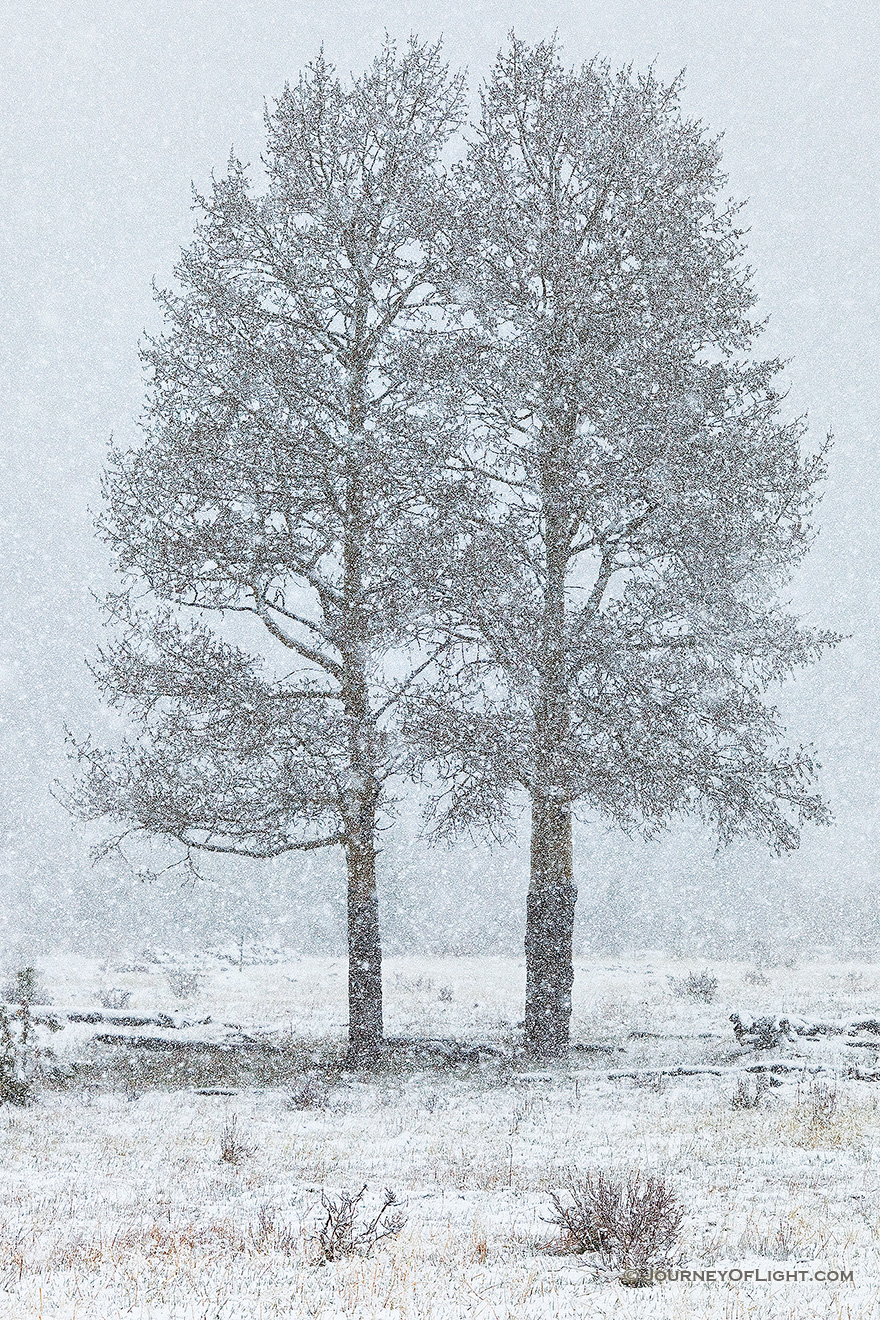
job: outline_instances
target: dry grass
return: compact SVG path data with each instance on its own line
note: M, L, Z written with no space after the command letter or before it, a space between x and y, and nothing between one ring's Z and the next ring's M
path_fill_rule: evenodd
M208 1053L174 1077L162 1059L96 1058L70 1091L44 1094L36 1106L16 1113L0 1109L0 1317L91 1320L254 1320L272 1316L348 1317L352 1320L533 1320L620 1316L625 1320L716 1320L859 1317L880 1313L880 1216L873 1151L880 1124L872 1085L851 1080L787 1082L753 1108L731 1107L731 1078L664 1078L655 1088L585 1074L519 1079L501 1069L442 1070L411 1061L405 1074L368 1077L343 1073L337 1031L305 1040L292 1032L282 1056L251 1059L247 1070ZM695 1263L810 1260L856 1268L857 1287L658 1286L643 1297L612 1282L595 1283L577 1256L548 1253L550 1193L568 1167L662 1169L674 1183L688 1211L681 1233L682 1252ZM654 1030L672 1010L681 1037L670 1049L734 1050L697 1037L708 1013L725 1022L729 995L742 990L746 967L719 968L718 1006L676 999L666 991L667 963L650 976L644 968L616 968L578 990L576 1036L588 1040L592 1025L656 1069L657 1044L627 1041L637 1023ZM475 1037L519 995L519 969L453 963L401 967L401 982L391 979L389 1018L396 1025L419 1011ZM407 1217L406 1228L366 1258L350 1257L317 1266L308 1247L320 1222L321 1200L364 1185L397 1188ZM225 984L242 1005L277 993L278 967L217 974L203 970L203 1005ZM757 1012L780 1003L783 974L790 999L806 993L800 973L772 969L766 986L747 986ZM327 967L318 982L298 984L289 1001L312 1006L315 1028L326 1026ZM231 1124L251 1153L236 1162L219 1160L219 1137ZM852 1004L863 985L839 980L828 991ZM139 1004L138 973L112 974ZM161 968L155 968L149 984L168 993ZM226 1084L234 1096L194 1094ZM437 994L452 985L453 1001Z

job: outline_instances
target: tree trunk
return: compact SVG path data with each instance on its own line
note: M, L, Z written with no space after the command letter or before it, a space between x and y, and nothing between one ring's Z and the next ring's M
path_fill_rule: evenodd
M342 696L348 732L348 782L343 810L345 823L348 888L349 1020L349 1058L354 1064L369 1064L377 1057L383 1040L381 957L375 863L376 817L381 788L377 772L375 723L371 712L367 668L370 630L365 587L365 562L368 514L362 471L366 383L365 367L359 356L353 354L349 393L350 442L346 459L346 480L343 595L345 610L344 634L340 641L344 674ZM355 336L359 341L365 331L366 313L364 306L359 307Z
M352 836L346 848L348 880L348 960L349 1056L352 1062L360 1065L374 1062L382 1045L383 1026L381 952L373 836L374 812L365 804L358 827L351 831Z
M567 801L535 796L532 803L531 848L531 873L527 904L525 945L526 965L525 1042L529 1053L538 1059L565 1058L568 1048L573 978L573 929L577 892L573 877L571 808Z
M541 455L542 520L545 567L542 640L536 657L539 680L539 696L535 709L535 765L530 790L532 802L531 870L526 922L526 995L525 1028L527 1049L535 1058L561 1058L567 1054L573 978L573 930L576 890L573 879L572 822L568 759L570 732L570 707L566 625L566 580L571 548L572 524L567 483L571 466L569 452L576 435L576 413L569 407L556 425L546 429Z

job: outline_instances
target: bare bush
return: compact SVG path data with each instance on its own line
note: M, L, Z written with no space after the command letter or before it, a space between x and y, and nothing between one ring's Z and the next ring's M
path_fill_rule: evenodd
M221 1132L220 1147L220 1161L234 1165L237 1165L254 1153L254 1147L246 1142L241 1136L238 1129L237 1116L233 1115L225 1124Z
M745 975L745 983L754 986L765 986L769 984L769 980L760 968L755 968L749 970Z
M553 1213L546 1221L562 1229L567 1245L574 1251L596 1253L603 1268L617 1276L621 1282L636 1286L651 1282L651 1271L670 1265L685 1211L672 1186L664 1177L633 1171L622 1180L601 1172L570 1174L562 1193L551 1193Z
M736 1109L751 1110L758 1109L766 1097L771 1094L771 1083L766 1074L758 1074L753 1078L743 1074L738 1078L736 1090L731 1098L731 1106Z
M314 1237L322 1261L334 1261L356 1254L368 1254L381 1240L398 1236L407 1220L397 1208L399 1203L393 1190L385 1189L381 1205L372 1218L360 1217L363 1213L360 1206L367 1189L366 1183L357 1194L342 1192L335 1200L321 1193L321 1203L326 1216Z
M404 992L413 994L418 993L432 993L435 989L433 979L424 976L412 977L402 974L398 974L396 978L396 984L399 989Z
M127 1008L130 1002L132 991L119 988L106 988L100 992L99 997L102 1007L109 1010L121 1010Z
M439 986L438 993L438 999L440 1002L449 1003L454 1001L454 988L448 985Z
M268 1202L259 1207L256 1221L251 1226L249 1232L250 1241L256 1250L261 1251L275 1250L289 1256L296 1252L299 1240L299 1234L288 1225L279 1221L277 1208Z
M798 1105L802 1110L809 1126L816 1128L827 1128L831 1126L838 1112L838 1094L836 1082L830 1086L820 1079L813 1076L805 1089L798 1088Z
M180 999L189 999L195 997L200 987L200 978L197 973L177 968L167 968L165 974L166 980L173 994Z
M650 1091L658 1094L662 1094L667 1090L668 1078L663 1072L643 1072L632 1075L631 1083L634 1088Z
M682 978L669 977L670 988L675 995L681 998L687 998L706 1003L713 1002L716 997L719 983L717 977L708 968L700 972L689 972L687 976Z
M285 1102L286 1108L293 1110L324 1110L330 1107L330 1092L326 1085L314 1077L306 1077L293 1088L288 1094Z

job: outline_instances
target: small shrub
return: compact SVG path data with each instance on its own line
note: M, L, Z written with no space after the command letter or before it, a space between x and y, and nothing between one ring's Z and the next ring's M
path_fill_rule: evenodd
M738 1247L743 1254L753 1255L774 1260L784 1260L817 1258L823 1249L816 1240L815 1226L808 1224L796 1211L791 1217L774 1222L761 1217L756 1221L750 1220L739 1238Z
M118 988L108 988L102 990L99 995L100 1002L103 1008L110 1010L121 1010L129 1006L132 991Z
M634 1088L650 1091L662 1095L667 1089L668 1079L664 1073L660 1072L637 1073L630 1079Z
M421 976L415 977L411 977L401 974L396 977L396 984L398 988L406 993L431 993L434 989L434 983L430 978Z
M237 1116L233 1115L226 1123L222 1129L220 1143L220 1161L237 1166L254 1153L254 1147L244 1141L238 1132Z
M754 986L765 986L769 984L769 980L760 968L753 968L748 971L744 977L746 984Z
M438 991L438 999L440 1002L449 1003L453 1002L454 998L454 991L452 987L447 985L442 985Z
M343 1192L334 1200L321 1193L321 1204L324 1211L324 1219L313 1239L317 1246L320 1259L327 1262L336 1261L355 1254L367 1255L382 1239L397 1237L406 1223L405 1217L397 1208L400 1204L391 1189L385 1189L381 1205L372 1218L359 1218L362 1214L361 1203L367 1189L366 1183L357 1194Z
M297 1250L298 1234L286 1224L279 1222L277 1208L269 1203L265 1203L259 1207L256 1222L250 1226L249 1239L257 1251L277 1250L286 1255L292 1255Z
M534 1098L530 1095L526 1095L514 1106L508 1131L508 1135L513 1135L517 1133L523 1120L532 1118L534 1106Z
M7 1103L15 1105L26 1105L32 1098L32 1082L27 1073L27 1050L20 1031L15 1030L13 1023L17 1015L11 1015L5 1007L0 1007L0 1103Z
M738 1078L736 1091L731 1098L731 1106L736 1109L751 1110L758 1109L765 1097L771 1094L771 1084L766 1074L759 1073L753 1079L746 1075L742 1075Z
M34 968L27 968L16 973L12 983L7 989L17 996L18 1008L13 1013L5 1006L0 1006L0 1102L21 1105L29 1103L33 1098L35 1083L40 1076L50 1075L52 1070L44 1070L44 1060L52 1060L54 1056L51 1050L38 1044L35 1022L31 1013L31 1003L45 1001L37 987ZM60 1022L50 1017L44 1024L53 1033L60 1029ZM55 1067L55 1081L61 1077L61 1070Z
M634 1171L621 1180L603 1173L571 1174L562 1194L551 1193L553 1213L547 1221L561 1229L572 1251L597 1253L602 1266L624 1283L637 1286L651 1282L651 1271L669 1265L685 1213L684 1208L670 1184L662 1177Z
M8 1003L35 1005L44 1005L50 1003L50 998L45 988L38 985L36 971L32 966L17 970L5 983L2 990L2 997Z
M128 1101L135 1101L139 1099L143 1089L143 1076L140 1060L128 1053L124 1053L119 1059L115 1071L114 1082L121 1088L124 1098Z
M168 968L165 973L167 982L173 994L180 999L189 999L194 997L198 992L200 984L200 978L197 973L177 968Z
M718 987L718 979L709 969L697 973L691 972L685 977L680 979L668 977L673 994L681 998L689 998L697 1001L709 1003L716 998Z
M289 1092L285 1103L287 1108L291 1110L326 1110L330 1104L330 1093L328 1088L320 1081L312 1077L307 1077Z
M838 1095L836 1082L832 1087L814 1076L803 1093L799 1087L798 1104L802 1106L806 1119L810 1126L817 1128L829 1128L837 1116L838 1106Z
M850 1147L858 1149L864 1148L872 1133L876 1122L876 1104L856 1104L837 1091L836 1083L815 1077L799 1085L796 1102L780 1114L780 1137L794 1145L814 1149Z

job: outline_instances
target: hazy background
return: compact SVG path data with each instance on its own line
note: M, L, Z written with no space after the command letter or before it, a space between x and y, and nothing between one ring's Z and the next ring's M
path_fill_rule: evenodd
M731 195L748 199L749 248L763 310L772 317L762 351L789 357L790 409L809 413L814 444L832 427L836 436L818 543L790 593L810 619L850 635L837 651L787 689L782 700L795 736L815 743L837 824L808 834L798 854L777 862L750 845L715 854L711 839L688 824L649 846L585 825L578 836L579 948L662 945L688 953L880 949L877 896L880 589L878 481L878 219L880 9L874 0L614 0L364 3L219 0L37 0L26 7L1 0L0 25L0 538L0 949L6 957L62 942L110 950L151 942L213 941L243 932L270 942L338 950L344 909L341 856L232 865L201 889L144 885L119 866L91 867L87 839L48 792L53 779L68 777L62 726L88 731L98 712L83 658L95 647L100 626L92 594L108 585L106 558L90 527L108 438L131 435L143 393L136 347L144 329L157 326L150 281L164 283L191 230L191 182L205 189L212 169L222 173L231 145L245 160L259 160L263 108L321 47L344 74L368 64L384 35L444 37L449 61L468 66L475 87L512 26L528 41L558 32L571 63L601 53L614 64L655 65L665 79L686 67L685 109L724 136ZM428 852L408 825L388 836L380 866L387 949L518 950L527 862L521 849ZM479 892L477 920L467 911Z

